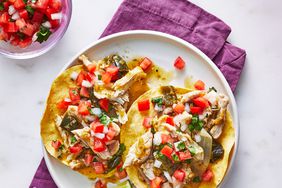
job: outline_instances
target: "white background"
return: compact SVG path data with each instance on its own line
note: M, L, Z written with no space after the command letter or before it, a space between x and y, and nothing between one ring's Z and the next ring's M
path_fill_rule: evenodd
M282 92L281 86L282 78L282 10L282 0L240 0L234 1L214 0L191 1L217 16L230 25L233 30L229 38L230 42L247 50L247 60L235 96L237 100L241 124L241 128L239 152L230 178L225 186L231 188L246 187L250 188L267 187L281 187L282 154L282 104L281 100ZM103 31L121 2L121 0L73 0L73 16L69 27L65 35L58 45L43 56L29 60L11 60L0 56L0 187L6 188L15 187L28 187L42 157L42 151L39 130L39 123L44 107L44 103L53 80L65 63L79 51L87 45L97 39Z

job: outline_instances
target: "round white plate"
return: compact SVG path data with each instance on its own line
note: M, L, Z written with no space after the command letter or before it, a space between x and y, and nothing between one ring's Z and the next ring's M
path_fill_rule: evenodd
M136 31L130 31L114 34L101 39L93 43L74 57L62 70L63 71L67 68L75 64L77 57L81 54L86 54L91 59L97 60L114 53L127 57L127 60L135 57L146 56L150 58L153 62L167 70L171 70L174 69L173 64L174 60L180 55L186 62L186 66L184 71L176 71L174 79L172 82L173 85L184 86L184 79L188 76L192 76L195 80L200 79L204 81L208 87L214 86L218 91L226 94L230 99L229 109L233 118L233 125L235 129L235 147L229 167L223 182L221 183L221 187L227 178L233 163L237 151L239 131L239 124L236 103L232 92L226 80L220 71L210 59L206 55L193 45L183 40L173 36L159 32L151 31L138 30ZM71 170L49 155L44 148L44 155L47 166L56 184L61 188L90 188L93 182L76 172Z

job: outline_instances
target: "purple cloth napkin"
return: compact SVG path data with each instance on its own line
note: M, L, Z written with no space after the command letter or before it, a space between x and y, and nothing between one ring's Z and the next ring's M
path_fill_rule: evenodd
M209 57L210 57L222 72L227 80L232 90L234 91L238 82L242 70L244 65L246 55L245 51L227 42L227 38L231 31L230 27L222 21L209 13L186 0L125 0L121 5L102 35L102 37L118 32L122 31L142 29L159 31L174 35L191 43L200 49ZM31 183L30 188L57 188L47 169L44 159L43 158Z

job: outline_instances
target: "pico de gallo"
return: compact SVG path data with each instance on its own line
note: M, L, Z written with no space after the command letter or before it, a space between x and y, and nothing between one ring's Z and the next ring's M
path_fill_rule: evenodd
M50 143L56 152L58 158L66 156L72 169L79 169L91 166L96 174L106 174L115 169L115 175L117 179L122 179L126 177L127 173L122 167L122 157L125 147L119 140L120 126L128 121L126 112L129 99L129 95L128 90L130 86L140 79L145 77L146 74L139 64L135 68L129 69L126 62L118 55L112 55L98 61L91 61L84 54L78 58L83 64L84 68L79 72L72 72L70 78L75 85L69 88L68 96L57 102L57 107L63 115L57 114L56 127L60 133L62 140L54 140ZM97 186L104 186L103 181L98 181Z
M9 43L14 46L17 46L21 48L25 48L32 44L32 42L37 42L41 43L47 40L52 34L60 25L60 21L62 17L62 5L61 0L0 0L0 41L4 41Z

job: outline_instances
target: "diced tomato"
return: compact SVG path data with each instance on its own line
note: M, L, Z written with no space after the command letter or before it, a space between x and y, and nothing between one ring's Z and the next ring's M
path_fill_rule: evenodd
M106 148L105 143L104 143L100 140L96 138L95 137L94 144L94 151L98 152L102 152L105 151Z
M93 63L89 65L88 64L87 68L90 73L94 73L94 72L96 69L96 63Z
M76 144L72 146L69 148L70 153L77 154L81 152L82 150L82 146L80 144Z
M6 24L9 22L9 17L10 17L8 13L6 12L2 13L2 15L0 17L0 23L1 25Z
M90 110L91 104L89 101L80 101L78 107L78 113L82 115L89 115L90 113L89 108Z
M49 20L49 21L51 25L52 30L53 29L57 28L60 24L59 20Z
M90 125L91 129L95 132L93 133L103 133L104 129L104 125L98 121L95 121L91 123Z
M61 11L62 7L61 1L59 0L49 0L49 6L55 10L57 12Z
M17 32L19 28L18 27L15 23L16 22L8 22L5 27L5 31L8 32L13 33Z
M42 10L43 11L47 8L49 1L50 0L37 0L35 5L36 7L37 8Z
M174 63L174 67L180 70L181 70L185 67L185 63L183 59L179 56L179 58L178 56Z
M81 87L80 94L80 96L84 97L89 98L90 96L88 88L84 87Z
M77 85L80 86L82 85L83 80L87 79L85 78L87 74L84 70L82 70L77 77L76 82Z
M105 98L99 100L99 105L104 111L108 112L109 110L109 99Z
M184 113L185 107L182 103L178 103L178 105L177 103L173 109L175 113L176 111L177 114L181 114L183 111Z
M167 145L166 145L162 148L161 153L169 158L171 158L171 155L173 151L173 149Z
M21 32L21 29L25 27L26 25L26 23L24 19L22 18L17 20L15 21L17 22L15 22Z
M96 76L92 73L88 72L85 76L86 80L90 82L91 83L95 77Z
M28 19L29 17L28 18L28 14L27 10L23 9L22 9L18 11L20 17L24 19Z
M106 68L106 72L107 72L113 77L114 77L118 74L119 68L113 65L110 66Z
M208 100L202 97L198 97L198 98L193 99L193 103L197 106L198 106L204 109L210 106Z
M17 37L16 37L10 41L11 45L15 46L19 46L18 45L20 41L21 40Z
M24 48L28 46L32 43L32 38L30 37L28 38L23 39L25 40L20 40L18 45L20 48Z
M188 151L180 152L178 153L179 159L182 161L193 158L191 157L191 153L187 150Z
M115 137L116 133L116 132L112 126L110 126L108 131L106 135L107 142L108 141L110 141Z
M110 73L106 72L104 73L102 73L102 80L105 84L109 84L111 81L112 77Z
M146 129L151 128L151 124L152 118L150 117L145 117L143 120L143 125Z
M202 108L200 107L195 106L191 106L190 108L190 112L193 114L202 114L203 112Z
M9 41L11 37L11 33L6 33L6 32L2 30L2 32L0 29L0 40Z
M150 109L150 100L148 99L142 99L144 100L139 100L138 103L138 110L141 111L146 111Z
M41 23L42 19L43 21L44 14L38 11L35 11L33 15L32 21L34 22Z
M16 0L7 0L12 4L14 4Z
M115 176L119 179L121 180L122 179L126 178L127 176L126 170L124 168L122 171L118 170L115 172Z
M94 156L88 153L86 155L85 153L84 161L87 167L88 166L92 163L92 162L94 158Z
M7 11L9 7L9 2L3 2L4 10Z
M69 91L69 95L72 102L72 104L76 104L79 103L80 99L79 90L78 88L70 88Z
M204 90L205 88L205 83L203 81L199 80L197 81L196 81L194 85L195 89L200 90Z
M93 165L94 169L96 174L100 174L104 173L105 170L104 169L103 163L99 162L94 162Z
M155 177L150 183L150 188L161 188L161 184L163 181L164 180L160 177Z
M105 181L99 180L97 182L96 180L95 187L96 188L107 188L107 183Z
M166 123L167 123L173 126L175 125L174 122L174 118L172 116L168 116L166 119Z
M207 169L202 175L202 180L206 182L212 181L211 180L213 177L214 176L212 171L209 169Z
M140 67L145 71L149 69L153 63L152 62L149 58L145 57L140 64Z
M170 135L166 134L161 134L162 144L171 143L173 142L173 140Z
M15 0L14 4L13 4L15 9L19 10L20 9L24 8L25 6L25 4L23 0Z
M28 36L31 36L29 37L33 36L34 32L35 32L35 28L34 25L28 23L27 25L26 23L26 26L20 29L20 31Z
M49 19L50 22L52 20L51 15L57 12L52 8L48 8L45 10L45 14Z
M64 100L66 99L64 99L58 103L57 104L57 108L63 110L67 110L68 106L72 103Z
M173 175L178 181L183 182L185 178L186 175L184 171L182 170L176 170Z
M61 144L62 143L58 140L54 141L52 141L51 144L54 149L57 150L60 148Z

